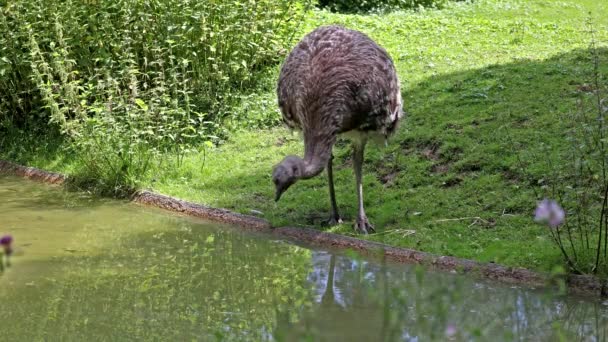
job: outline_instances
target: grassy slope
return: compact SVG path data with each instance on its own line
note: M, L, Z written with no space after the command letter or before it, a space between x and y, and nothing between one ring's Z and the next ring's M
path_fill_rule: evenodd
M408 117L386 149L371 145L366 154L364 189L368 215L379 233L368 238L399 246L412 247L429 252L546 270L561 262L559 253L542 227L533 224L531 217L536 198L528 183L542 178L543 166L536 167L535 179L527 179L517 168L515 150L526 161L541 153L539 145L541 141L557 147L564 144L557 115L574 110L578 86L587 80L590 68L585 20L591 10L601 42L608 43L608 16L608 5L596 0L572 0L556 2L547 0L481 0L471 4L457 3L450 9L418 13L401 12L380 16L345 15L315 12L307 22L303 33L320 24L339 23L366 32L388 50L395 60L401 81ZM301 154L302 145L299 137L282 128L268 130L236 132L228 143L208 151L204 165L200 155L188 157L180 168L162 167L148 187L169 195L247 213L254 208L275 224L319 225L328 214L329 205L326 177L319 177L293 185L278 204L273 202L273 186L270 179L271 168L287 154ZM340 142L336 148L336 180L338 203L348 223L328 230L352 235L351 221L356 213L356 199L348 143ZM274 104L276 69L268 72L266 86L250 100L251 121L274 119L279 115ZM75 163L38 153L39 158L27 160L31 165L69 172Z

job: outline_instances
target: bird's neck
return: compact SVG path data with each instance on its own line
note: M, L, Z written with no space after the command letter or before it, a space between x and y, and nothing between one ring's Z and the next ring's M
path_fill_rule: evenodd
M304 159L303 162L303 168L302 173L300 176L301 179L308 179L316 176L322 172L325 167L327 163L327 162L323 163L318 159L314 159L310 160Z
M305 151L303 161L302 173L299 177L305 179L311 178L321 173L326 166L331 157L333 145L335 141L335 137L330 137L326 139L319 137L312 139L305 137Z

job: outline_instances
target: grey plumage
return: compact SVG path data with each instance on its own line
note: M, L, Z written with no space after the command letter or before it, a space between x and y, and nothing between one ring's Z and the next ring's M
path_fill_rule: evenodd
M293 129L302 130L305 150L303 159L296 156L288 156L273 170L273 180L277 189L276 201L287 188L300 179L306 179L316 176L327 166L328 170L332 211L330 223L340 222L334 194L332 168L332 148L339 134L346 133L352 138L354 147L353 164L355 171L359 201L359 212L355 225L356 230L366 233L374 229L364 213L361 177L364 148L369 135L379 135L385 139L395 131L398 122L403 115L399 83L393 63L387 52L363 33L338 26L324 26L316 29L304 37L291 52L282 66L277 88L278 102L285 124Z

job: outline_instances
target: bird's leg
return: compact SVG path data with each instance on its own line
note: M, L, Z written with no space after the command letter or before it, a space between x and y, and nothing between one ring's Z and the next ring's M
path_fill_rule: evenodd
M361 140L363 141L353 143L353 164L356 180L358 203L358 213L357 218L355 224L355 230L362 233L367 234L375 232L373 225L370 224L365 213L363 201L362 171L363 162L364 158L364 152L366 140Z
M342 220L339 215L336 202L334 185L333 178L333 167L332 169L333 153L329 159L327 165L327 170L329 185L329 189L331 205L331 215L327 222L328 225L331 226L342 223Z
M330 305L334 304L335 297L334 290L334 281L336 258L333 254L330 257L330 262L325 292L321 299L321 305Z

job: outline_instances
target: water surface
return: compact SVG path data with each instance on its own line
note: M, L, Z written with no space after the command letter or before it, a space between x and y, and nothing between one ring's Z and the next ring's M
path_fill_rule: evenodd
M0 233L12 233L17 249L10 268L0 275L0 340L23 341L54 340L66 341L185 340L289 341L298 340L322 341L441 340L574 340L597 341L606 339L607 307L601 302L575 297L557 297L539 290L507 286L445 273L424 272L421 268L391 264L297 246L265 236L242 232L231 227L184 217L122 201L102 199L12 177L0 176Z

